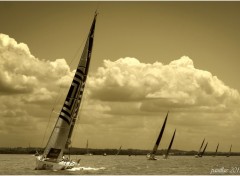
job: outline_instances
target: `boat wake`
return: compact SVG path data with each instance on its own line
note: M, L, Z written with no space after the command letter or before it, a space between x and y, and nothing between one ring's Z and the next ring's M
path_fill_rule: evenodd
M89 171L94 171L103 170L106 168L104 167L97 168L87 167L73 167L75 168L67 169L69 171L78 171L82 170Z

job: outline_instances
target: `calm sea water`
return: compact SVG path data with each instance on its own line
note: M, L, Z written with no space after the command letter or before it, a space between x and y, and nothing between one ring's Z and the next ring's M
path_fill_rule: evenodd
M221 156L214 157L208 156L201 158L195 158L192 156L171 156L168 160L163 160L161 156L159 156L159 160L153 161L147 160L145 156L124 156L120 155L116 156L99 156L101 155L85 156L79 155L71 156L72 159L76 159L81 158L81 167L72 169L71 170L61 171L34 170L35 164L35 157L31 155L2 154L0 157L0 174L7 175L84 175L82 174L91 175L149 175L159 175L163 174L165 175L169 174L173 175L192 175L199 174L203 175L218 174L216 175L225 174L233 174L240 175L240 157L238 156L225 157Z

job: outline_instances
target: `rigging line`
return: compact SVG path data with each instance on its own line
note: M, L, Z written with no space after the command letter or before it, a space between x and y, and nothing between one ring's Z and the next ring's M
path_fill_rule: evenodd
M54 111L54 108L56 104L59 100L62 94L62 92L60 95L61 88L62 90L61 86L60 86L57 92L59 92L57 94L58 96L53 103L52 107L52 111L51 112L48 120L47 127L46 126L43 138L41 145L42 148L43 146L43 144L46 137L46 133L48 128L49 128L50 121L53 113L57 113Z
M61 90L63 89L60 85L57 92L58 97L57 95L57 97L53 103L52 105L52 109L48 119L47 127L45 128L44 135L42 140L41 147L43 147L43 144L45 140L47 131L48 127L49 128L51 117L52 119L52 114L57 112L54 111L54 109L57 103L60 99L62 97L63 91L61 94ZM60 84L61 86L61 84L63 80L61 80ZM67 72L66 70L65 73Z
M64 81L62 79L59 85L59 88L57 92L58 97L57 97L53 103L52 108L52 110L49 116L48 123L47 122L47 127L45 129L43 138L41 143L41 147L43 147L43 144L46 137L46 133L48 128L49 128L50 121L53 113L54 112L54 108L57 103L61 98L63 94L63 90L62 93L60 93L62 89L65 89L61 87L61 83ZM82 49L82 48L85 40L86 42L87 38L86 36L84 41L83 39L82 42L80 46L75 53L70 61L69 66L70 67L73 63L74 60L77 60L75 59L79 56L77 56L81 49ZM66 69L65 73L65 75L67 71Z
M69 66L72 66L73 62L74 61L78 58L81 57L81 52L80 54L81 50L84 50L84 46L83 46L87 40L88 36L88 32L90 31L86 31L84 35L83 35L84 37L85 35L84 40L82 40L81 44L77 49L75 53L74 55L73 53L73 56L69 64Z

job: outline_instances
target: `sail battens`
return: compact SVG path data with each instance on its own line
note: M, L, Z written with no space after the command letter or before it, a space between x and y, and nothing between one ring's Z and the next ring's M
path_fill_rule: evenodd
M58 116L70 125L70 118L68 118L64 115L62 115Z
M84 76L80 75L80 73L76 73L76 76L73 78L78 78L79 81L83 81L84 80Z
M71 111L67 108L64 106L61 113L62 113L66 114L70 119L71 117L70 118L71 115Z
M85 76L85 72L84 74L86 67L82 66L79 66L76 71L76 73L82 76Z

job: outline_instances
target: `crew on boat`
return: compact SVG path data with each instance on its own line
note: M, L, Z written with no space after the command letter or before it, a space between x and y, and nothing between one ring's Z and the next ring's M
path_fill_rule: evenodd
M67 162L68 160L69 162L69 158L68 157L63 155L62 160L63 161Z

